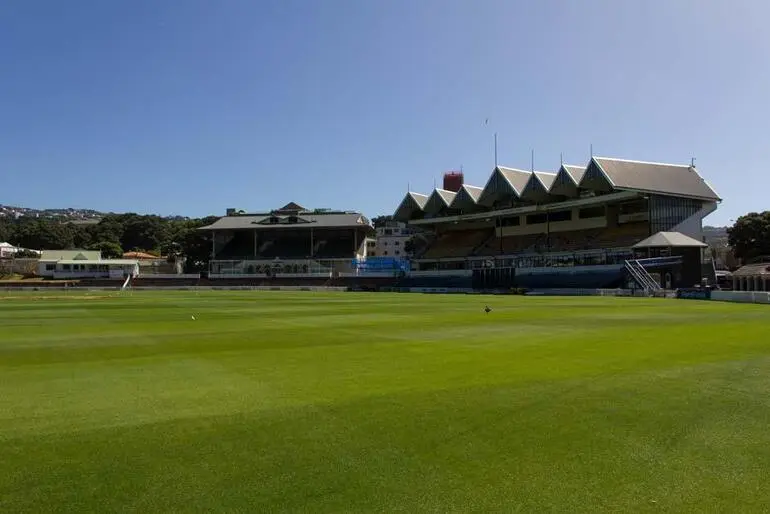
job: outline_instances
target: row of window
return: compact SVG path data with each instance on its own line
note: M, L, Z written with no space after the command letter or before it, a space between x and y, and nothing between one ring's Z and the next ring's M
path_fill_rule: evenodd
M552 222L561 222L572 221L573 217L573 211L569 210L558 211L547 213L538 213L525 216L525 222L527 225L542 224ZM577 218L582 219L604 217L606 213L604 206L579 209ZM502 218L501 223L502 227L517 226L521 225L521 216L514 216L512 217Z
M456 261L421 264L421 270L455 270L509 267L514 268L555 267L589 266L596 265L613 265L622 264L628 259L632 257L632 251L614 251L580 254L540 255L534 255L496 259L479 259L471 261Z

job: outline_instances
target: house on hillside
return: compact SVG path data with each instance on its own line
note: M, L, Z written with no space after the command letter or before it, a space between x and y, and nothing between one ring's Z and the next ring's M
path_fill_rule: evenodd
M71 250L60 250L52 251L44 250L38 263L38 276L57 279L100 278L124 278L129 276L136 277L139 272L139 265L137 259L102 259L101 251Z

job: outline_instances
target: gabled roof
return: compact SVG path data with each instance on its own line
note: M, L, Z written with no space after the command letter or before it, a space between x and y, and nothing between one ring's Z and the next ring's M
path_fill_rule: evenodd
M511 185L516 192L519 197L530 180L532 172L519 169L503 167L499 167L497 168Z
M770 264L766 263L758 263L745 265L731 274L736 277L747 276L770 276Z
M535 171L534 173L538 180L539 180L546 190L550 190L551 187L554 182L557 175L556 173L549 172Z
M408 192L394 213L393 218L398 221L407 221L412 218L412 215L415 211L422 212L428 200L428 196L423 194L412 192Z
M476 206L484 188L465 184L457 193L450 207L453 209L461 209Z
M65 259L56 261L57 264L68 265L84 264L93 265L102 265L100 266L109 265L118 265L122 266L129 265L136 265L140 262L135 259L115 259L93 260Z
M65 260L76 261L96 261L101 260L101 251L75 250L43 250L40 259L42 261L60 261Z
M563 169L573 180L576 185L579 184L585 172L585 166L569 165L562 165L560 169Z
M137 252L133 251L131 252L125 252L122 257L125 259L151 260L156 260L161 258L161 257L147 253L143 252Z
M519 199L531 176L530 172L513 168L499 166L494 169L481 194L478 200L479 204L491 204L495 199L506 196L512 197L515 201Z
M709 245L679 232L659 232L633 245L633 248L660 248L689 247L696 247L703 248Z
M591 159L608 179L615 189L664 194L707 200L721 200L715 192L697 172L695 168L691 166L626 160L602 157L595 157Z
M317 228L343 228L369 225L368 220L359 213L352 212L344 213L322 213L304 212L299 216L276 216L275 214L227 216L221 218L212 224L201 228L198 230L224 230L257 229L262 230L292 227Z
M443 209L449 207L456 196L455 192L437 188L430 196L423 208L424 211L430 213L438 213Z
M585 168L580 166L568 165L561 165L549 189L550 194L573 197L578 195L578 185L581 181L585 173Z
M520 194L521 199L532 202L539 202L546 201L549 197L549 188L544 184L543 180L546 180L550 185L555 177L555 174L547 174L544 172L529 172L529 177L523 189ZM540 174L545 176L541 178Z
M558 197L578 198L582 191L589 193L605 193L658 194L714 202L720 198L692 166L666 164L598 157L594 157L584 166L562 164L557 173L543 172L533 172L502 166L496 166L482 190L466 185L452 197L453 192L437 189L429 196L409 192L397 209L398 220L405 221L414 218L415 213L423 214L430 199L431 204L426 210L435 214L448 205L452 209L468 208L475 206L480 209L493 207L499 201L510 206L518 205L522 199L529 202L548 203L562 199Z
M305 208L294 202L290 202L276 211L281 212L294 212L305 211Z

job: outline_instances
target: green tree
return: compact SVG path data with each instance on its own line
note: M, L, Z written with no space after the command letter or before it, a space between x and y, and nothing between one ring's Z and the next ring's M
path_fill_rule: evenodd
M734 249L736 256L746 262L760 256L770 255L770 211L765 211L761 213L752 212L738 218L733 226L727 229L729 245Z
M69 249L74 248L74 235L71 225L61 223L57 221L40 219L23 219L17 227L14 238L17 245L25 248L34 249L47 249L52 250Z
M0 242L11 242L14 240L15 228L15 223L11 220L5 217L0 217Z
M109 259L121 258L123 254L122 247L118 243L111 241L102 241L97 243L92 244L87 247L88 251L89 250L101 251L102 258Z
M147 251L157 251L166 240L167 242L169 222L158 216L148 216L132 214L127 214L122 216L123 233L121 239L121 243L124 250L128 251L136 249L141 249Z
M388 222L392 221L394 216L390 215L381 215L376 217L371 220L373 225L375 228L379 228L383 226Z
M181 255L186 258L185 265L185 273L195 273L206 271L211 257L211 234L205 231L198 230L198 228L211 224L219 218L216 217L209 217L191 221L187 224L187 228L181 233L178 242L181 247Z

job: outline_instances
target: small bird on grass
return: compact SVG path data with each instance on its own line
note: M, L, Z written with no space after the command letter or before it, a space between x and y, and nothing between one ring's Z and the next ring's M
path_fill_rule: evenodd
M485 313L490 313L492 309L487 305L484 309Z

